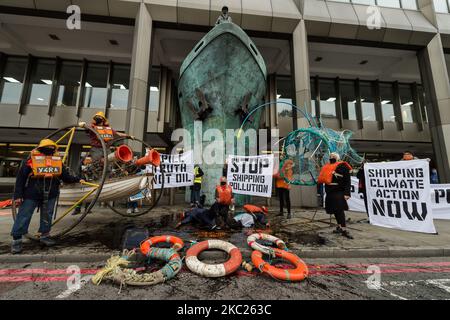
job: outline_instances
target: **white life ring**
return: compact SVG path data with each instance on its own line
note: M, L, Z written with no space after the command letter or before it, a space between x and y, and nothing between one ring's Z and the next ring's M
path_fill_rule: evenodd
M286 248L286 244L280 239L274 236L268 234L260 233L254 233L247 238L247 244L253 249L262 252L262 253L270 256L275 257L274 248L273 248L259 244L256 240L263 240L268 241L273 243L280 249L284 249Z
M242 255L239 249L231 243L220 240L208 240L197 243L186 252L186 264L189 269L196 274L207 277L220 277L225 276L234 272L239 268L242 262ZM203 251L209 249L217 249L222 250L228 253L230 257L227 261L221 264L207 264L202 262L198 259L198 255Z

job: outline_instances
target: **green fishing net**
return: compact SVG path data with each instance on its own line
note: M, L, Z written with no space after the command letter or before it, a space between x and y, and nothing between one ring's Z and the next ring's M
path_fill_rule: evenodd
M343 161L347 161L352 167L357 167L363 160L350 145L349 141L353 133L347 130L339 132L325 127L320 127L310 126L312 127L299 129L290 133L285 139L282 150L282 155L280 161L280 175L287 183L295 185L304 185L309 186L316 185L318 176L323 165L329 161L329 155L334 152L338 153ZM292 166L292 170L288 170L289 166Z

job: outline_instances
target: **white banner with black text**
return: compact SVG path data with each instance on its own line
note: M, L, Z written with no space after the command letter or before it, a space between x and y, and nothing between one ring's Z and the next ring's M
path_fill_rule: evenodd
M271 197L272 188L274 157L272 153L271 155L247 156L228 155L228 166L227 179L233 190L233 193L264 197Z
M365 166L365 176L370 224L391 228L427 233L436 233L435 227L433 221L430 192L429 164L427 160L413 160L409 161L402 161L379 163L367 163Z

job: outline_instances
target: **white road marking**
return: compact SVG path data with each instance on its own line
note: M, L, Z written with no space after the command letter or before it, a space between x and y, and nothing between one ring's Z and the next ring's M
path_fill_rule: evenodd
M64 299L68 297L72 294L81 289L81 287L90 281L93 276L94 275L87 275L80 279L80 286L78 287L75 286L62 292L62 293L55 297L57 299Z
M382 282L380 288L373 288L378 291L382 290L388 293L392 296L397 298L401 300L409 300L390 291L385 287L414 287L418 284L423 284L433 286L445 291L445 292L450 293L450 279L429 279L427 280L416 280L398 281L394 281Z

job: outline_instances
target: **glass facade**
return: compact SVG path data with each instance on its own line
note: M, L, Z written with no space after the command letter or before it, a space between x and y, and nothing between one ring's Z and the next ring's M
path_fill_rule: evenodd
M150 76L150 82L148 98L148 106L150 111L157 111L159 107L160 83L160 69L158 68L152 68L152 70Z
M286 103L293 104L292 93L292 86L290 78L285 78L277 77L276 83L277 89L277 101L286 102L284 103L277 103L277 112L279 121L279 125L283 127L284 130L293 131L293 111L292 107Z
M412 123L417 122L416 115L415 111L417 107L415 102L414 101L412 93L411 86L407 85L399 85L399 94L401 107L401 111L402 119L404 123Z
M437 13L449 13L450 11L450 1L448 0L433 0L434 4L435 10Z
M18 104L20 101L21 94L23 86L24 77L27 65L27 58L19 57L7 57L5 66L3 74L1 79L0 86L0 103L5 104Z
M311 115L314 117L316 117L317 112L316 111L318 107L316 104L316 99L317 91L314 78L311 78L310 82L311 94Z
M108 64L94 63L89 63L88 65L86 81L84 86L85 88L84 94L83 107L89 108L90 107L98 108L105 107L107 98Z
M2 55L4 65L0 80L0 104L24 104L54 107L75 106L81 102L81 107L87 107L105 108L110 94L111 97L110 108L126 109L128 104L129 81L130 75L130 65L124 64L89 62L84 64L82 61L41 58L31 58ZM81 81L83 81L84 91L81 101L77 101L80 94ZM25 77L29 80L24 83Z
M343 119L350 120L357 120L356 111L356 105L357 101L355 89L355 81L349 80L340 80L341 101L342 109Z
M128 104L129 83L130 75L130 65L113 65L112 82L112 91L111 102L110 107L116 109L126 109Z
M417 0L330 0L328 1L341 2L368 5L373 5L385 7L397 8L401 8L411 10L418 10ZM436 1L448 1L446 0L433 0Z
M428 123L426 112L424 91L421 85L410 83L399 83L398 86L398 94L394 88L397 84L393 82L384 82L350 79L336 79L311 77L311 96L313 115L314 115L314 105L318 104L322 118L333 118L338 117L336 111L336 97L340 97L342 112L342 120L370 122L380 121L387 122L418 123L417 117L421 116L424 123ZM396 119L396 108L399 108L398 114L402 115L401 119ZM359 115L358 108L358 104L359 98L361 103L361 115ZM417 87L417 95L414 90L414 87Z
M390 83L381 83L380 86L381 110L382 108L383 121L386 122L395 122L396 118L394 108L394 96L393 85Z
M337 114L336 109L336 94L335 81L331 79L324 79L320 78L319 81L320 108L321 117L326 118L336 118Z
M371 82L365 81L361 81L360 84L361 103L362 111L362 120L365 121L376 121L375 100L375 96L373 83Z
M55 61L48 59L37 59L33 65L30 81L30 94L28 97L27 103L31 105L48 105L50 97L53 79L55 68Z
M82 63L78 61L63 61L61 65L57 98L56 103L57 106L75 106L77 101L77 97L80 86L80 81L82 70Z

